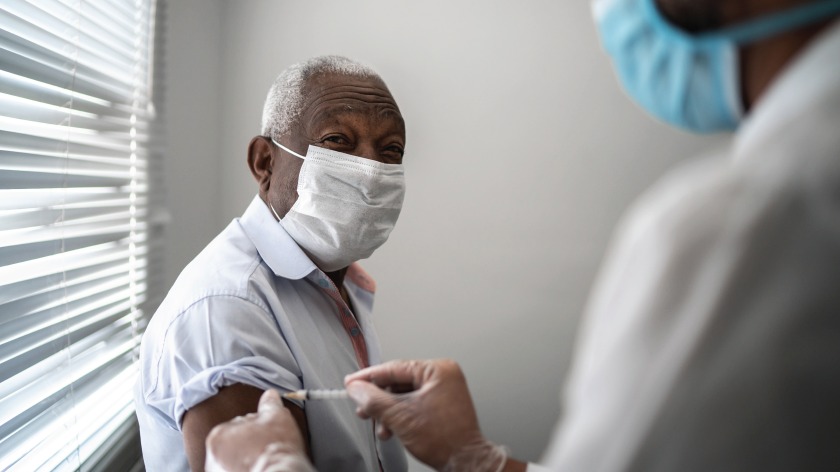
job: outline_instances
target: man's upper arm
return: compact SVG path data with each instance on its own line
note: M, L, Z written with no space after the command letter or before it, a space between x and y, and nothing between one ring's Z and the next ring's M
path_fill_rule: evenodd
M191 415L191 432L204 430L204 435L216 424L241 414L256 411L260 393L270 388L282 392L301 389L301 372L272 315L260 306L248 300L234 296L214 296L199 300L170 321L164 329L155 330L145 342L152 355L145 357L143 368L143 394L148 405L158 410L171 421L172 427L180 429L186 438L188 433L183 428L185 413L209 401L204 409L216 411L219 416ZM304 418L302 409L296 417ZM200 442L203 448L203 436Z
M272 388L285 391L301 389L301 372L272 315L253 303L234 296L213 296L198 301L170 322L163 335L151 341L160 353L142 368L148 381L144 383L144 394L148 403L161 411L179 425L185 411L214 395L223 387L237 383L247 384L265 390Z
M190 466L193 471L203 471L205 458L205 441L210 431L217 425L237 417L256 412L259 400L264 390L248 385L240 383L221 388L217 394L205 400L187 411L184 415L182 423L182 430L185 449ZM284 404L291 412L297 423L309 451L309 443L308 430L304 411L298 406L284 399Z

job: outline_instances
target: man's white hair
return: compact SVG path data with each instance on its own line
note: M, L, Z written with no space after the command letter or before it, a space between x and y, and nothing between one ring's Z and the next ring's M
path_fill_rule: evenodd
M314 76L329 73L362 78L375 78L382 81L381 77L371 68L361 63L342 56L331 55L312 58L292 65L286 69L276 78L269 91L263 109L261 134L279 141L282 135L286 134L299 117L304 104L304 87L308 79Z

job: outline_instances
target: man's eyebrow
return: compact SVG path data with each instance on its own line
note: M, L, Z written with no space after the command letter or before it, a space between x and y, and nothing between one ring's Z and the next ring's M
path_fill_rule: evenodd
M400 121L404 123L404 117L403 119L401 112L397 109L399 108L393 108L387 107L389 108L383 108L377 112L381 115L392 115Z

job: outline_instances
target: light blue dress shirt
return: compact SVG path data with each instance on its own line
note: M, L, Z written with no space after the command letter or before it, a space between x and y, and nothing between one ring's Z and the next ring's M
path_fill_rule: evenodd
M148 326L140 348L141 375L134 393L144 458L147 471L189 471L180 427L185 411L215 395L224 386L240 383L283 392L301 389L341 388L344 376L361 368L348 331L340 316L352 316L353 333L363 333L371 366L381 362L381 353L371 314L374 296L373 282L357 267L352 267L343 283L354 311L342 310L325 291L334 289L326 275L320 271L274 218L265 203L257 196L240 219L235 220L183 270ZM306 413L314 464L318 470L379 471L380 463L385 472L404 472L407 468L405 453L397 440L381 441L375 438L373 423L358 418L351 400L299 403Z

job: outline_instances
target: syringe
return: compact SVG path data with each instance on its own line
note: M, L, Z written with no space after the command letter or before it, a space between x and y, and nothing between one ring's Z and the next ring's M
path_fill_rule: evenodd
M342 389L337 389L333 390L329 389L317 389L313 390L300 390L283 394L284 398L300 400L323 400L344 399L348 398L346 390Z

